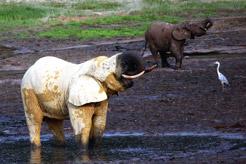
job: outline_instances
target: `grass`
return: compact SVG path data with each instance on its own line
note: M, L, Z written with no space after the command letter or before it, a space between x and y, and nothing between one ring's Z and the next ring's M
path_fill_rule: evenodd
M11 29L16 27L37 25L39 23L39 19L43 18L47 14L47 10L46 10L39 8L32 7L29 5L14 3L10 3L8 4L1 4L0 7L0 30L3 30L11 28Z
M156 20L164 20L171 23L175 23L179 22L181 18L173 16L168 16L148 15L150 16L142 15L130 15L126 16L115 16L101 17L94 19L88 19L83 21L77 22L70 22L61 26L63 27L57 26L53 27L46 31L40 32L38 35L41 37L45 37L57 39L68 38L78 38L82 40L94 39L99 38L107 38L127 36L139 36L143 35L147 27L151 21ZM113 24L118 24L117 28L114 26L110 26ZM85 27L86 29L82 28Z
M64 27L60 27L54 28L50 30L43 32L39 33L39 36L42 37L46 37L55 39L72 38L78 38L82 40L88 40L102 38L109 38L123 36L137 36L142 35L143 30L144 32L144 28L143 26L139 27L134 27L128 28L130 27L124 27L113 29L104 29L98 28L88 29L82 30L81 28L74 26L65 26L65 29Z
M46 15L46 11L42 10L43 9L36 8L29 6L21 4L2 4L0 10L0 19L3 20L19 20L30 19L41 18Z
M185 16L190 15L195 18L200 17L215 16L218 11L223 10L228 10L228 11L230 15L230 10L246 10L246 1L242 0L223 1L207 2L202 2L198 0L179 0L178 2L174 3L168 0L145 0L143 1L153 7L150 7L146 8L142 11L146 12L150 12L154 10L159 13L162 14L172 15L181 16Z
M91 1L84 1L80 3L76 4L74 4L72 5L74 9L79 10L107 10L111 9L109 10L115 9L122 6L122 4L117 2L107 1L93 0L89 0Z
M128 25L131 24L138 23L145 24L150 22L154 20L161 20L166 21L170 23L176 23L180 21L181 19L180 17L172 16L168 16L162 15L164 16L156 15L127 15L125 16L114 16L100 17L93 19L89 19L83 20L79 22L71 22L68 24L75 25L92 25L90 26L97 25L102 25L121 24L125 25L124 24L128 23Z
M167 0L143 0L143 2L141 10L128 12L127 3L120 3L114 0L106 0L102 1L96 0L84 0L86 1L71 0L70 3L57 2L53 1L42 3L0 3L0 35L7 32L14 33L16 37L21 39L29 37L34 34L27 31L35 31L34 37L43 37L59 39L76 38L84 40L103 38L109 38L121 36L141 36L152 21L159 20L171 23L178 23L188 18L201 18L215 16L220 11L228 11L229 15L231 11L246 10L246 1L242 0L229 1L201 2L198 0L178 0L174 2ZM65 22L59 19L59 16L63 16L67 18L72 17L76 17L80 18L82 16L88 18L75 21L70 20ZM102 12L107 11L114 12L110 15L98 16L93 15L93 11L98 11ZM119 10L124 11L123 13L114 14ZM18 31L22 30L23 34L18 33L12 31ZM111 26L116 24L118 26Z

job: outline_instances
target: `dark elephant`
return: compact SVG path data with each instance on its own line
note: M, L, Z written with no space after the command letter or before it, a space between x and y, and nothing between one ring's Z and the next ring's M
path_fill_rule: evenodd
M194 23L193 23L171 24L163 22L158 22L152 23L145 33L145 50L148 45L153 56L156 63L157 63L157 57L158 53L160 54L162 67L168 67L170 66L168 62L167 61L168 56L169 58L168 52L169 52L175 57L176 61L176 68L181 68L184 46L186 39L193 39L200 36L205 35L207 31L213 24L213 22L209 19L205 19L205 20Z

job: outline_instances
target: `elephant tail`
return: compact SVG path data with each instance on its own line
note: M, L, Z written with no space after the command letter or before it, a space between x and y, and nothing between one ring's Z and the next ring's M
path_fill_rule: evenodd
M141 54L142 57L144 54L144 53L146 50L148 44L146 40L145 41L144 47Z

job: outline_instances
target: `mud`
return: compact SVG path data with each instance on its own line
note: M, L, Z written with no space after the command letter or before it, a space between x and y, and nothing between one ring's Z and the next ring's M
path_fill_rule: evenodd
M65 163L98 162L121 162L126 163L130 161L139 163L144 162L156 163L158 161L159 163L164 162L180 162L180 159L184 158L187 163L192 156L209 155L211 157L229 150L232 151L243 149L245 144L245 140L235 139L227 139L216 137L206 136L208 137L196 136L146 136L142 135L118 136L109 136L104 137L102 145L96 149L88 152L79 149L75 142L70 138L69 138L66 146L57 146L52 140L44 141L43 149L31 150L28 141L23 139L18 141L17 144L12 142L1 144L2 152L1 150L0 161L3 163L37 163L54 161L58 163ZM243 162L243 158L239 157L230 161L234 162ZM205 162L209 162L209 158L202 161ZM7 155L11 151L11 155ZM238 156L241 154L236 152ZM217 162L221 162L218 158Z
M53 40L31 40L1 41L2 47L14 48L16 50L1 51L0 64L0 136L1 153L0 162L5 163L39 161L45 162L59 161L59 163L78 162L129 162L139 163L146 161L153 163L195 163L199 162L212 163L224 162L229 163L244 163L246 159L246 62L246 53L245 18L228 18L224 19L218 19L217 23L206 36L189 41L185 49L186 55L182 70L174 70L170 68L160 68L134 81L134 86L118 96L112 96L109 103L110 110L108 114L106 130L102 146L96 150L85 153L78 149L74 142L70 121L65 121L66 147L61 147L56 145L51 138L51 134L46 125L43 126L41 139L43 146L40 152L31 151L28 139L28 135L20 93L20 80L26 69L40 57L50 55L59 57L75 63L79 63L99 55L111 55L121 51L132 50L140 51L143 47L143 38L119 38L114 40L97 42L93 41L83 42L76 40L57 41ZM221 72L226 75L231 86L223 90L217 78L216 68L213 62L217 60L221 62ZM151 64L153 60L147 51L145 55L146 64ZM26 49L29 53L13 53L21 47ZM173 58L169 59L173 64Z

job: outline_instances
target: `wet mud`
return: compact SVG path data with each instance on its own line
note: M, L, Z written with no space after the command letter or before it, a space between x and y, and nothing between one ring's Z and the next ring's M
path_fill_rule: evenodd
M226 151L241 150L245 150L246 141L239 139L229 139L212 136L153 136L135 135L116 136L118 135L110 136L110 135L104 137L102 145L93 150L87 151L81 150L71 138L69 138L67 144L63 146L56 145L54 141L51 140L43 141L43 145L41 149L30 149L29 141L24 139L14 142L1 143L1 152L0 159L1 163L45 163L53 161L57 163L75 163L98 162L135 162L139 163L144 162L165 162L170 161L174 162L184 158L188 161L189 158L193 158L194 156L203 155L214 156ZM240 157L232 160L234 162L242 162L244 159ZM208 159L204 159L203 162L208 162Z
M245 19L238 21L228 18L229 22L224 19L219 22L207 35L188 42L185 51L187 55L183 61L183 67L180 71L169 68L159 68L134 81L134 86L118 96L112 96L110 100L106 131L101 147L93 151L83 152L76 146L69 120L65 121L66 147L61 147L56 145L52 139L52 136L45 123L42 128L42 149L38 151L31 151L29 143L28 132L25 120L20 93L20 87L21 79L26 69L42 56L56 56L72 62L79 63L100 55L105 55L109 56L118 52L130 50L141 51L144 43L142 38L119 38L114 40L97 42L93 41L83 43L77 40L56 41L48 40L29 40L1 41L0 54L0 141L1 148L0 153L0 163L52 162L67 163L86 162L140 162L147 161L151 163L161 163L166 162L173 163L178 162L185 163L196 162L215 163L221 162L236 163L244 163L246 159L246 80ZM218 60L221 64L221 71L228 79L231 86L222 91L221 85L217 78L216 68L213 62ZM145 55L146 64L150 64L154 61L146 50ZM16 53L17 48L22 46L25 51ZM170 61L173 65L174 60L170 57Z

